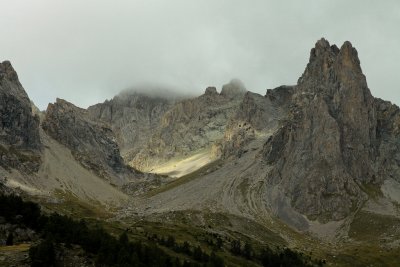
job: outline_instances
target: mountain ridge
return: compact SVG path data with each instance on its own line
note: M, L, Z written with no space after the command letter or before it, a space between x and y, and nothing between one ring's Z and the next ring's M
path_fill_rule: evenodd
M83 110L62 99L50 104L44 115L39 115L32 105L13 68L7 61L0 64L0 108L2 131L0 137L0 174L5 177L4 182L9 187L58 199L57 193L71 194L84 201L103 204L109 209L117 207L114 220L131 223L142 221L193 225L221 233L235 231L258 242L265 242L253 229L264 228L293 246L317 240L327 248L341 244L372 244L384 249L399 249L400 233L390 230L400 225L400 110L396 105L372 96L356 50L348 40L340 48L321 38L311 50L309 60L296 85L267 89L265 95L252 93L238 80L233 80L222 87L220 92L214 87L207 87L201 96L183 99L169 98L127 92ZM356 227L366 218L375 225L371 228L379 234L366 240L364 230ZM376 227L384 217L386 226Z

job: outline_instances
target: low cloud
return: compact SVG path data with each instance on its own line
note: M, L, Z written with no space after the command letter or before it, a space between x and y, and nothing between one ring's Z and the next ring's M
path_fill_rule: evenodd
M362 66L370 88L374 95L400 104L399 78L400 60L400 36L397 29L400 24L400 4L397 0L379 1L349 1L305 0L267 1L255 0L251 2L235 0L228 1L146 0L130 1L74 0L62 1L39 0L35 1L9 1L1 5L2 11L0 33L2 37L0 60L8 59L13 63L26 90L35 103L43 109L58 96L83 107L109 99L125 88L137 88L144 84L157 84L161 88L171 88L175 91L193 95L202 93L207 86L215 85L218 89L235 77L239 78L245 83L248 90L264 94L266 90L284 84L295 84L308 62L309 51L317 40L323 37L339 46L346 40L350 40L358 50Z

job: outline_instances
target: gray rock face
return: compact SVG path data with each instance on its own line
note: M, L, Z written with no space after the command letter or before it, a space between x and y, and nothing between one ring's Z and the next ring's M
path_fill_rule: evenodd
M7 145L12 145L17 148L28 149L40 149L39 128L39 119L33 115L29 98L19 81L17 74L9 62L7 61L0 63L0 101L1 127L0 142Z
M277 105L283 108L287 109L288 107L291 103L291 99L293 94L295 90L295 86L281 86L274 89L267 89L267 92L266 97L276 105Z
M214 95L215 97L218 93L216 87L208 87L207 89L206 87L205 95L213 96Z
M366 79L361 70L360 63L357 52L349 42L345 42L339 51L335 46L328 48L329 44L326 40L321 40L316 44L316 48L311 53L310 62L299 82L299 90L308 93L320 94L326 104L327 104L329 113L338 123L341 135L340 146L347 171L358 180L364 182L372 182L372 175L374 171L368 165L375 158L376 150L376 128L377 124L376 111L373 98L367 86ZM320 70L318 75L308 77L311 73Z
M219 95L214 87L207 88L204 94L196 98L179 101L174 105L162 116L159 126L149 140L146 146L133 159L132 164L135 168L146 171L152 170L152 166L161 164L174 157L182 157L187 156L196 151L209 148L216 142L222 138L229 119L234 115L242 100L245 92L243 84L238 81L234 81L224 86L223 92Z
M99 122L95 122L90 119L87 111L77 107L65 100L57 99L56 103L48 105L46 115L42 123L42 126L46 133L60 143L69 148L76 159L85 167L93 171L98 175L109 180L113 183L120 185L128 181L133 171L125 165L122 158L114 135L111 129L106 125Z
M39 116L33 115L30 101L25 91L19 81L17 74L10 63L6 61L0 64L0 154L0 165L6 168L15 168L27 172L37 171L40 164L40 157L39 152L41 145L39 134Z
M163 97L149 96L142 93L132 92L123 92L109 101L89 107L88 113L92 120L100 120L110 125L117 138L118 144L121 150L121 154L126 162L130 162L134 157L144 146L147 142L149 138L160 124L161 118L167 110L171 107L175 100L171 99Z
M377 110L376 100L372 97L361 69L357 52L348 41L339 49L322 38L311 51L310 60L296 87L276 98L277 92L269 91L266 95L273 101L282 102L282 99L288 99L287 107L288 115L281 127L264 146L263 154L267 164L274 165L267 177L269 184L280 185L296 210L312 219L323 221L343 219L361 203L365 196L361 189L362 184L377 183L382 178L375 162L378 156L388 158L387 149L378 149L385 146L376 134L391 135L395 127L389 121L391 117L397 117L396 113L390 105L382 103ZM382 114L386 109L386 117Z
M400 182L400 138L399 140L400 132L400 111L399 107L387 101L384 101L380 99L375 99L375 103L377 115L377 127L376 132L377 146L378 148L376 157L374 167L379 175L375 176L379 183L385 179L390 178Z
M223 139L217 143L216 148L215 148L223 159L235 154L239 156L244 152L243 147L250 141L255 139L270 129L275 127L278 122L278 119L282 116L284 112L281 108L268 98L251 92L247 92L236 112L229 121L226 128Z

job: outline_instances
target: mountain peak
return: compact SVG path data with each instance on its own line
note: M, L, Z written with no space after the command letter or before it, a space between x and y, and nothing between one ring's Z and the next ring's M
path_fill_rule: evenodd
M207 87L205 91L205 95L214 95L218 94L216 87L210 86L211 87Z
M243 95L245 94L247 90L246 90L245 86L241 80L237 79L233 79L227 84L223 85L220 95L231 98L237 97L235 96L239 95Z
M303 74L299 79L298 83L300 84L309 81L319 82L337 79L338 76L343 78L344 69L347 69L346 73L358 74L362 73L357 51L349 41L344 42L340 49L335 45L330 45L326 39L322 38L316 42L315 47L311 49L309 62Z
M357 72L361 72L360 61L358 57L358 53L357 51L348 40L341 46L337 61L339 65L340 63L340 67L345 67L350 68L357 71Z
M317 59L327 57L334 57L338 54L339 50L336 45L332 45L332 47L330 44L326 39L322 38L316 42L315 47L311 49L310 54L310 58L309 62L311 63Z
M324 38L322 38L316 42L315 46L316 50L318 48L329 48L330 46L330 45L329 41Z
M18 80L18 76L12 65L10 61L7 60L0 63L0 79L4 78L4 77L12 81L16 81Z

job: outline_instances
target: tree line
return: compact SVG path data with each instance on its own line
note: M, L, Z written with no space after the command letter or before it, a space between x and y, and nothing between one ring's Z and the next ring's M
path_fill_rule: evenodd
M66 248L73 244L78 245L89 255L94 256L96 266L114 266L119 267L134 266L143 267L147 266L186 267L200 267L202 266L213 267L212 261L199 263L192 261L183 261L179 258L168 255L165 251L155 244L145 244L139 241L130 241L126 233L122 233L118 238L113 236L107 232L100 225L90 229L84 220L76 221L69 217L55 213L49 215L41 213L39 205L30 201L24 201L21 197L13 195L0 195L0 216L4 217L7 222L14 224L19 224L27 227L35 231L40 234L42 241L37 245L30 248L29 254L32 267L46 266L50 267L55 266L57 261L56 254L56 249L60 248L59 244L64 244Z
M73 245L79 245L94 261L96 266L114 266L118 267L135 266L141 267L148 266L185 267L225 267L224 259L215 252L223 251L224 243L220 236L216 238L216 242L208 240L211 247L211 253L206 252L199 246L193 246L186 241L182 243L177 242L173 236L160 237L156 235L148 236L148 242L135 241L129 240L126 231L118 237L113 236L100 226L89 227L84 220L75 220L68 216L57 214L43 214L38 204L30 201L24 201L21 197L13 195L0 195L0 216L10 223L22 225L36 231L41 237L41 242L30 248L29 254L32 267L47 266L55 266L57 262L57 251L64 248L69 248ZM261 250L255 251L250 243L243 243L239 240L229 240L230 248L225 247L227 252L239 257L256 262L264 266L275 267L298 266L296 267L315 266L302 253L298 253L287 248L277 250L273 250L267 247ZM162 247L166 247L177 253L186 256L179 258L168 254ZM7 240L7 244L12 244L13 237L11 232ZM181 260L185 257L189 259Z

